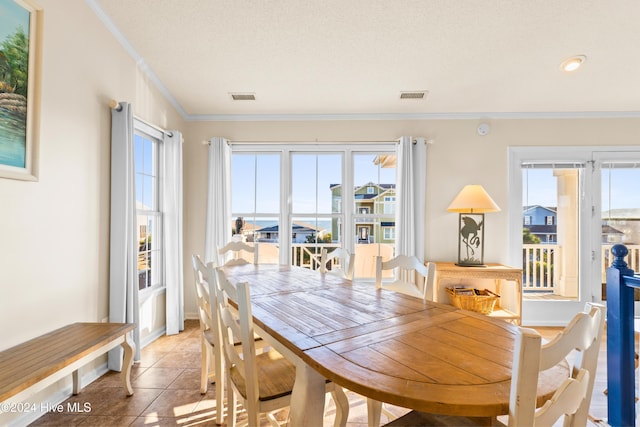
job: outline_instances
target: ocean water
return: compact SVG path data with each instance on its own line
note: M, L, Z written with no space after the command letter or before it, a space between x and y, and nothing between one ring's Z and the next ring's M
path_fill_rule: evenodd
M255 224L257 228L262 228L277 225L277 221L269 220L255 220ZM318 227L329 231L331 230L331 221L323 220L319 220L317 224ZM312 219L305 219L300 221L309 224L314 224L315 221ZM246 223L253 223L253 221L248 218L244 218ZM295 222L299 222L296 218Z
M0 109L0 165L4 165L24 168L26 165L26 123L24 114L16 114L1 108Z

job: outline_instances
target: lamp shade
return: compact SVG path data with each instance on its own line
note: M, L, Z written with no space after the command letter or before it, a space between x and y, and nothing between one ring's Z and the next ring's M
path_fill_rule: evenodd
M471 213L483 213L500 211L501 210L481 185L466 185L453 200L447 209L448 212Z

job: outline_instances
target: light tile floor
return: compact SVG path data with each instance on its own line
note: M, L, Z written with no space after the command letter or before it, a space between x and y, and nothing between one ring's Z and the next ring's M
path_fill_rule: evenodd
M142 360L134 365L132 372L132 382L135 392L133 396L127 398L118 373L110 372L90 384L77 396L72 397L63 404L66 409L69 403L78 403L77 408L87 408L86 403L91 407L89 412L76 412L48 413L30 425L35 426L190 426L215 426L215 389L212 385L204 396L199 393L200 353L199 330L197 321L187 320L184 331L178 335L162 337L142 350ZM603 346L600 356L591 410L593 416L606 418L607 399L602 392L606 386L606 353ZM367 425L367 414L365 400L353 393L347 393L351 402L348 427L363 427ZM334 409L333 402L328 402L324 425L328 427L333 425ZM558 329L540 328L542 336L552 336ZM388 406L389 410L398 416L406 412L404 408ZM288 409L277 414L280 420L287 422ZM268 426L268 422L265 418L261 425ZM383 415L382 424L389 419Z

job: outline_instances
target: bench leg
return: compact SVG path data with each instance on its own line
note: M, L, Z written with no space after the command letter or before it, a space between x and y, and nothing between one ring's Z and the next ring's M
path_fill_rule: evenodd
M79 394L81 390L80 379L80 369L79 369L72 371L73 395L77 395Z
M124 351L123 368L121 373L124 385L127 391L127 395L129 396L133 395L133 390L130 377L134 354L134 344L130 339L129 334L126 334L125 339L122 344Z

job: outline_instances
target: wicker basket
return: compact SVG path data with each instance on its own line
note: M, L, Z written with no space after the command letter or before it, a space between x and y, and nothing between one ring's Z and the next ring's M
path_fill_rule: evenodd
M486 289L482 290L467 287L461 288L457 288L446 288L447 293L449 294L452 305L458 308L486 314L490 314L492 312L497 301L500 297L499 295Z

